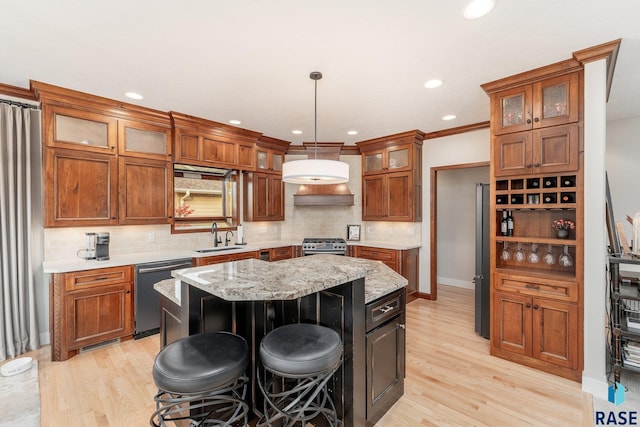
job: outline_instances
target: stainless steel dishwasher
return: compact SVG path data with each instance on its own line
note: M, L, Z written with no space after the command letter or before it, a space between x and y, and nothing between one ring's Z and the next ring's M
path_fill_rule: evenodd
M191 257L186 259L181 259L139 264L135 265L134 284L134 318L135 322L134 333L134 338L139 338L158 333L160 324L159 293L153 289L154 284L166 279L170 279L172 270L191 267L192 263Z

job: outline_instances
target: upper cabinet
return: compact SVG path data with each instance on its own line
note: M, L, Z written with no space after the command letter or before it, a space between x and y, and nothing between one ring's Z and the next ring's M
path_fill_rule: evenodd
M244 187L243 195L244 199L244 208L243 213L244 221L284 221L284 184L282 180L282 165L284 161L284 155L291 142L269 137L261 136L258 140L256 146L256 153L255 172L249 172L245 174L243 179Z
M94 226L100 225L169 223L172 217L171 160L171 121L168 114L138 106L115 101L38 82L31 81L31 87L41 101L43 113L43 135L45 227Z
M176 163L243 170L254 170L255 143L261 134L259 133L175 112L170 112L174 125L174 159Z
M357 144L362 154L362 166L363 170L362 187L362 220L387 221L418 222L422 219L421 211L422 203L422 142L425 134L417 130L380 138L359 142Z
M549 78L529 84L504 90L491 95L492 110L491 121L493 134L497 135L577 122L579 118L579 91L580 85L578 72Z

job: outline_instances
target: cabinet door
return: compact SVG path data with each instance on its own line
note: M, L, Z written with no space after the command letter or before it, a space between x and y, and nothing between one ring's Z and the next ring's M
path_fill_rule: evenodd
M115 156L75 150L45 149L45 163L46 191L44 192L45 208L45 227L61 227L99 225L115 225L117 221L117 165Z
M412 183L412 174L409 172L400 172L398 173L390 173L386 175L386 196L387 200L386 205L386 219L396 221L413 221L413 211L412 207L414 202L414 195Z
M117 137L117 119L100 114L54 106L44 108L45 112L45 142L47 146L54 147L115 154Z
M533 102L534 108L533 123L533 127L537 128L553 126L570 123L577 122L579 118L579 78L578 73L570 74L544 80L533 85Z
M578 128L577 125L568 125L566 126L560 126L533 131L533 170L537 173L544 173L565 172L578 170L579 166Z
M116 338L133 334L131 283L122 283L124 284L96 288L89 291L83 291L68 294L65 301L66 331L66 338L67 348L78 348Z
M363 202L363 212L362 216L363 220L378 220L385 217L386 208L385 204L386 200L385 193L385 177L382 175L375 175L377 176L364 177L363 180L362 198Z
M573 369L577 367L578 341L578 321L577 306L574 304L542 299L533 298L533 334L532 349L533 357L557 365Z
M200 149L199 151L200 144L198 135L185 133L179 129L176 129L175 157L175 161L185 163L195 162L197 164L200 160Z
M154 158L167 161L171 159L171 149L170 128L150 124L127 120L118 120L118 129L119 154L123 155L150 158Z
M494 347L524 355L531 356L532 331L531 297L523 296L518 294L501 292L495 292L493 297L492 318L492 332L491 337Z
M371 174L382 173L386 165L384 158L385 154L385 149L379 149L381 150L370 151L363 154L363 175Z
M506 176L527 174L531 173L532 163L531 157L532 155L532 134L529 130L525 132L513 133L494 137L494 149L493 154L494 176Z
M269 219L270 209L270 199L269 195L270 191L270 183L269 176L261 174L255 174L253 194L254 200L254 220L262 220Z
M269 261L277 261L282 260L289 259L294 257L294 246L284 246L286 247L269 248Z
M401 397L404 391L405 361L405 333L401 318L399 317L385 325L374 330L366 335L367 361L367 422L375 422Z
M385 166L387 171L392 172L411 170L413 166L412 152L412 148L411 144L405 144L401 145L387 147L385 155L386 164Z
M532 88L530 84L523 86L503 91L492 95L491 121L492 131L494 135L499 135L532 129Z
M284 220L284 185L281 177L274 175L269 178L269 189L268 196L269 220Z
M215 166L224 167L232 167L237 164L236 157L236 144L225 140L203 137L201 141L202 146L201 151L201 161L207 164L211 164Z
M173 186L171 174L171 163L164 161L138 158L120 157L119 162L119 224L161 224L170 222L172 200L170 196Z
M253 170L255 167L255 149L254 144L242 143L238 143L238 168L244 170Z

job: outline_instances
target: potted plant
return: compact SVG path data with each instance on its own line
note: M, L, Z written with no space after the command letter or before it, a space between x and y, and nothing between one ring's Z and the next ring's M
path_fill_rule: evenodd
M552 227L556 229L556 235L558 238L565 239L569 237L570 230L575 229L575 224L573 220L569 219L557 219L552 222Z

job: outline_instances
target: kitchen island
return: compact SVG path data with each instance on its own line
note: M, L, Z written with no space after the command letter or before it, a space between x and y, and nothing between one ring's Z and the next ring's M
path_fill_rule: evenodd
M251 348L251 373L255 373L258 356L257 349L263 336L278 326L293 323L317 323L330 327L341 335L344 345L343 366L336 374L330 388L334 396L337 411L345 426L372 425L402 393L404 372L404 287L408 281L380 262L334 255L316 255L270 263L253 259L179 270L172 273L180 282L180 299L168 286L157 286L158 291L166 298L178 299L180 337L205 331L231 331L246 338ZM386 372L379 378L393 378L393 393L378 393L371 370L377 342L389 344L374 328L382 324L396 326L385 337L393 339L398 355L398 363L390 367L396 374ZM251 403L258 402L257 389L252 386ZM369 329L375 342L368 343ZM383 398L383 394L393 397L392 401ZM377 399L369 399L374 393ZM398 294L393 300L388 297Z

